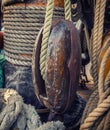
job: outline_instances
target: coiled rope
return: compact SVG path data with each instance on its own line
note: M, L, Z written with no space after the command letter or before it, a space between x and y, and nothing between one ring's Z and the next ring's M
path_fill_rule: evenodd
M102 40L104 21L104 17L106 2L106 0L100 1L102 0L97 0L96 2L94 24L93 34L93 38L92 45L93 43L92 50L92 69L95 86L95 90L93 94L91 96L87 104L85 111L83 115L82 124L80 128L80 130L109 130L110 128L110 124L109 126L110 120L109 121L110 114L110 76L110 68L109 71L106 77L105 77L104 73L105 75L106 64L107 64L110 57L110 38L108 38L104 44L104 46L102 47L101 42L102 44ZM99 75L98 72L98 58L102 51L105 47L107 45L106 51L104 55L101 63L100 68ZM102 48L101 50L101 46Z
M16 65L31 66L32 63L31 62L32 58L33 46L35 42L36 36L41 28L44 24L44 19L46 11L46 7L42 6L43 7L32 4L28 4L28 6L23 3L11 5L12 0L8 3L6 2L9 2L4 0L2 1L6 3L4 4L3 5L4 24L4 47L6 59L7 60L11 63ZM59 7L55 7L54 9L53 7L53 15L50 17L64 18L64 8ZM72 19L75 20L80 19L78 18L82 15L79 15L81 11L81 5L78 4L77 8L80 11L76 12L74 10L73 8L72 10ZM70 1L66 0L66 5L67 7L65 8L67 15L69 17L68 15L71 15L71 14L68 14L71 9L69 6ZM23 1L22 0L18 0L17 2ZM50 15L49 13L48 17ZM50 10L49 11L50 13Z
M31 66L32 62L30 61L32 60L33 46L35 42L36 36L43 25L44 23L44 19L46 8L33 5L25 6L25 4L13 4L15 5L5 6L4 7L4 13L3 11L4 17L4 47L6 60L13 64L17 65L30 66ZM57 17L64 18L64 9L60 7L55 7L53 13L53 17Z
M109 71L105 79L104 78L104 74L106 67L105 69L106 64L110 57L110 45L105 53L101 63L100 71L99 72L98 87L98 91L96 91L96 97L97 97L99 92L99 99L98 97L97 100L96 100L95 99L90 97L90 98L89 103L88 102L87 106L92 107L90 104L94 100L96 101L94 103L95 105L96 107L91 110L90 113L88 111L86 117L82 120L84 121L80 129L83 130L87 130L91 129L96 130L96 129L98 130L102 129L105 130L109 130L110 128L109 122L110 122L109 118L108 118L110 115L110 68ZM106 41L109 42L110 42L110 38ZM91 108L85 108L87 109L91 109ZM90 99L92 101L90 103ZM106 42L105 44L107 44Z
M35 109L33 106L24 104L22 98L15 90L9 89L0 89L0 130L9 130L9 129L13 130L17 129L20 130L51 130L65 130L64 124L59 121L55 122L49 122L42 125L42 121L41 123L40 118Z
M44 26L43 36L42 41L41 47L40 62L40 66L41 74L43 78L44 80L45 78L45 73L46 59L48 44L48 40L50 33L51 26L52 22L53 11L54 5L54 0L48 0L46 11ZM66 20L70 20L71 22L71 5L70 0L64 0L65 6L64 5L65 11L65 18Z

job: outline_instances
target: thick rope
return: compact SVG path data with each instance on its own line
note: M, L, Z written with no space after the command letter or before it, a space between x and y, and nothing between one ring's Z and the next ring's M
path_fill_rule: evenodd
M16 130L14 129L23 130L54 130L65 130L64 124L59 121L55 122L49 122L42 125L42 121L41 123L40 118L35 109L33 106L24 104L22 98L15 90L9 89L0 89L0 130Z
M4 99L6 103L6 106L3 110L1 114L0 112L0 130L6 130L11 127L14 122L16 121L17 117L20 113L22 109L23 105L23 101L21 97L21 96L18 95L16 91L12 90L3 90L4 92ZM0 92L2 90L1 88ZM14 100L11 99L13 98Z
M71 6L71 4L70 0L64 0L64 4L65 12L65 19L71 21L72 21Z
M86 108L84 110L81 123L82 125L84 122L84 121L88 115L88 114L92 112L94 108L95 109L97 106L97 104L99 99L97 95L98 95L98 91L96 88L91 95L86 105ZM94 100L93 101L93 99L94 99ZM91 106L93 107L90 107Z
M96 86L97 88L98 80L98 73L97 69L98 65L97 62L98 64L98 58L101 48L102 37L103 33L104 17L106 2L106 0L97 0L96 3L95 13L93 14L95 14L94 21L93 37L93 40L92 45L93 43L92 47L93 45L92 50L92 60L91 58L92 62L92 70L94 81L95 88Z
M65 130L65 128L63 124L64 123L62 123L59 121L54 122L52 121L53 122L48 122L44 124L36 130Z
M46 7L34 6L36 5L25 6L25 4L22 4L22 6L16 5L5 6L3 14L4 14L4 47L6 60L16 65L31 66L32 64L31 62L32 58L33 46L35 42L36 36L43 25L44 23L44 19L45 15ZM64 9L60 7L55 7L54 9L54 13L53 17L64 17Z
M46 63L46 59L48 44L48 40L50 33L51 26L52 22L53 11L54 7L54 1L52 0L48 0L46 11L44 26L43 36L42 41L41 47L40 60L40 66L41 74L44 80L45 78L45 73ZM71 5L70 7L71 3L70 5L70 0L65 0L65 18L66 20L70 20L71 22Z
M89 129L93 127L91 126L93 126L96 121L97 123L97 120L101 117L103 119L102 117L106 111L107 112L110 108L110 87L108 92L108 90L107 90L103 93L102 97L105 97L103 98L104 100L97 106L98 107L94 109L88 116L85 120L83 124L81 126L80 130L85 130L85 129L89 130ZM106 78L104 86L107 87L105 86L109 84L109 88L110 86L110 70Z
M102 60L99 74L99 81L98 85L99 95L99 99L98 103L97 108L93 109L93 110L88 116L85 120L83 124L82 124L80 129L83 130L92 128L92 127L97 121L101 116L102 119L102 121L103 123L103 119L105 124L105 118L104 120L102 117L105 113L106 112L110 109L110 69L106 77L105 82L104 79L104 74L105 66L110 56L110 46L105 53L105 54ZM99 128L102 127L101 125ZM91 106L90 104L89 108Z
M104 71L106 68L105 69L108 58L109 60L110 54L110 46L107 50L107 51L102 60L100 68L99 77L98 89L99 93L100 103L102 100L102 95L104 92L104 72L106 71Z
M47 52L48 43L48 39L50 34L50 32L52 21L53 12L54 4L54 0L48 0L46 11L45 20L44 24L44 28L42 42L41 47L40 62L40 66L41 74L43 77L44 80L45 78L45 64Z
M92 111L94 112L91 112L84 122L84 124L82 125L80 130L84 130L87 129L88 130L91 126L92 128L92 126L98 118L104 114L105 112L109 110L110 106L110 96L108 96L108 98L104 100L101 104L99 104L97 108Z

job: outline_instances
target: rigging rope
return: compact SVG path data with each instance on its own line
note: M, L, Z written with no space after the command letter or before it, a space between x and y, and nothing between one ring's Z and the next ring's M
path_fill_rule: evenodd
M95 15L94 18L94 24L93 33L92 48L92 60L91 58L92 62L92 72L94 80L94 84L96 88L98 84L98 68L97 70L98 66L98 58L101 48L102 37L103 33L104 19L105 8L106 4L106 0L97 0L96 3L94 15Z
M100 69L99 73L98 86L98 90L96 95L97 97L99 93L99 95L98 102L95 102L98 100L95 100L96 99L90 97L90 99L94 100L96 101L94 102L94 103L96 107L94 108L89 104L90 103L93 104L93 103L90 102L90 100L88 104L87 105L88 107L92 107L92 112L91 110L88 114L88 111L85 119L82 120L84 120L83 124L82 124L80 129L83 130L87 129L88 130L92 128L93 129L102 129L103 126L102 123L105 124L110 121L105 119L106 118L107 118L109 113L110 113L110 86L110 68L109 71L106 76L104 80L104 78L105 68L106 64L108 61L110 57L110 46L109 46L106 51L102 60ZM110 42L110 37L109 40L106 41ZM103 127L103 130L107 130L106 128L104 129ZM97 122L99 124L94 124ZM95 128L92 127L95 126ZM97 107L96 105L97 103ZM109 128L110 130L110 127Z
M41 46L40 61L40 66L41 74L43 77L44 80L45 78L45 67L46 63L44 62L46 62L46 58L48 45L48 40L50 33L51 26L52 22L53 11L54 5L54 0L48 0L46 11L45 20L44 24L44 28L42 42Z
M107 71L109 71L106 76L107 77L104 77L106 66L106 65L110 59L110 46L109 41L110 43L110 39L108 36L108 38L104 44L104 46L103 48L102 45L102 40L104 21L104 17L106 2L106 0L97 0L96 2L96 6L94 14L95 14L94 23L93 35L92 44L93 44L92 47L92 69L94 81L95 89L96 89L94 93L91 96L88 103L87 104L84 114L85 114L82 120L82 124L80 128L80 130L91 130L89 129L98 130L102 130L100 129L106 130L110 129L110 125L108 125L110 121L109 119L110 113L110 75L110 69ZM103 50L104 52L104 57L103 55L102 60L100 64L100 66L98 66L98 62L99 54L103 54L102 52ZM107 46L106 50L104 51L105 45L106 46ZM99 74L98 71L98 67L100 67ZM101 46L102 48L102 50L101 51Z
M44 26L43 36L42 41L41 47L40 60L40 66L41 74L43 78L44 80L45 78L45 71L46 59L48 44L48 40L50 33L51 26L52 22L53 11L54 5L54 0L48 0L46 11ZM71 7L70 0L66 0L64 1L65 3L65 7L64 5L65 11L65 18L66 20L70 20L71 22Z

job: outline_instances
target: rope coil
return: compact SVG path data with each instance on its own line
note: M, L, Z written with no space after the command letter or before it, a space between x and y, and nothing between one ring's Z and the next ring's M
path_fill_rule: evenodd
M109 124L108 126L105 126L103 125L108 124L109 120L110 119L106 120L106 118L108 118L110 111L109 112L110 106L110 68L109 71L106 76L104 80L104 77L105 69L106 64L108 61L110 57L110 46L109 46L106 51L102 60L98 78L98 89L96 93L96 97L98 97L97 99L97 103L96 100L94 98L90 97L90 100L95 100L94 105L95 103L95 107L94 109L90 104L93 104L93 101L92 101L88 103L89 107L92 107L92 108L85 108L88 109L92 109L92 111L88 112L87 113L86 118L82 120L84 120L83 124L82 124L80 129L83 130L87 129L88 130L92 128L95 129L99 130L101 129L106 130L110 129L110 128ZM108 38L107 42L110 42L110 38ZM106 47L104 45L104 47L102 49ZM94 123L98 122L97 123L97 124ZM94 126L95 128L92 127ZM107 46L107 43L106 44Z
M31 66L32 63L31 62L32 58L33 46L35 42L36 36L43 25L44 23L44 19L46 8L44 7L40 7L32 5L28 6L25 6L25 4L22 4L22 6L20 5L15 5L5 6L4 9L4 47L6 60L13 64L17 65L30 66ZM64 17L64 9L59 7L55 7L54 12L54 16L52 17Z
M22 130L49 130L53 129L58 130L56 129L64 130L65 130L64 124L59 121L55 122L49 122L42 125L42 121L41 123L40 118L35 109L33 106L24 104L24 103L21 96L14 90L12 89L0 89L0 130L10 130L8 129L15 130L15 129Z

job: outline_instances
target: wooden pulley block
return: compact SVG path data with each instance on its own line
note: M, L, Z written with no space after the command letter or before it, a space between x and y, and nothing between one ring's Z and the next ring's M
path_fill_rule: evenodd
M0 32L0 49L3 49L3 32Z
M33 80L35 91L36 94L41 103L42 103L53 112L57 113L61 113L65 112L68 108L70 108L76 94L76 90L78 86L79 82L80 71L81 61L81 51L80 42L77 31L74 26L72 22L64 20L55 19L53 21L51 30L48 43L47 55L46 59L45 82L42 78L40 71L40 67L39 63L40 59L40 52L42 40L42 36L43 28L40 32L37 40L34 47L32 66Z
M110 48L110 32L106 33L108 34L105 34L103 38L101 51L99 56L98 67L98 71L100 71L100 67L105 54L107 52L108 48L109 46ZM110 57L109 57L106 63L104 74L104 81L110 69Z

